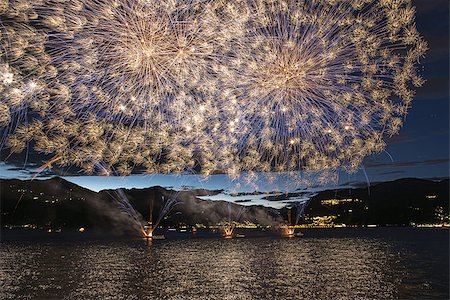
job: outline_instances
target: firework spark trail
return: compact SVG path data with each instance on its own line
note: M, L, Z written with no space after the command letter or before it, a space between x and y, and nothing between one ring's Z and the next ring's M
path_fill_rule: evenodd
M57 155L50 160L38 168L38 169L33 175L32 180L33 180L43 172L47 169L51 169L52 165L58 162L61 158L59 155Z
M304 211L307 206L309 202L310 201L306 201L304 202L296 202L295 201L294 206L296 210L296 220L294 225L298 225L301 217L302 219L304 216Z
M419 60L427 50L427 44L418 32L414 22L415 9L409 0L369 0L285 1L260 0L212 1L105 0L65 1L42 0L38 1L19 0L0 4L0 105L1 147L7 146L14 153L24 151L29 143L38 152L62 157L57 163L63 166L74 165L88 173L130 175L135 167L143 168L145 173L180 173L191 169L206 175L221 171L235 178L245 172L250 183L259 172L287 172L297 180L304 180L307 174L320 173L316 180L322 183L334 178L338 170L352 172L358 169L365 156L385 150L384 137L397 134L413 98L415 90L425 82L416 71Z
M225 237L230 237L233 235L234 229L236 228L237 222L238 224L245 213L246 213L248 208L244 206L238 205L239 208L237 210L232 208L233 203L229 202L227 203L228 215L228 219L224 221L222 228Z
M170 197L166 199L163 196L162 201L162 206L159 213L158 217L155 223L153 228L155 228L159 225L163 218L169 214L176 205L180 204L179 199L178 201L177 197Z
M148 228L148 232L144 228L145 223L141 214L135 210L129 201L125 193L121 188L116 192L117 196L116 198L110 194L112 198L117 200L119 207L133 222L139 230L145 236L149 235L151 236L154 231L159 225L162 220L166 216L171 212L174 207L180 203L176 197L170 197L166 200L163 195L162 200L161 208L159 211L158 216L155 223L151 224L151 228Z
M126 195L122 189L120 189L116 191L117 197L114 197L110 194L111 197L117 199L117 200L119 207L122 211L124 213L131 219L136 227L137 229L138 227L141 232L144 224L142 216L140 213L136 211L129 201Z
M232 208L233 204L235 206L237 205L230 202L227 203L228 215L228 222L230 223L235 222L239 222L244 214L245 214L248 208L244 206L240 205L237 206L240 208L238 208L236 213L236 210Z

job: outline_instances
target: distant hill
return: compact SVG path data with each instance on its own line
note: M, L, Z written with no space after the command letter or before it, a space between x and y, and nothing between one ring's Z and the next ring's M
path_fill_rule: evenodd
M278 225L284 223L287 218L287 208L280 210L258 206L246 207L245 212L240 204L221 201L201 200L199 196L216 195L222 192L199 189L175 191L158 186L140 189L104 190L97 193L67 181L62 178L57 177L46 180L30 180L4 179L0 180L1 226L33 224L39 227L66 228L96 228L118 232L133 230L135 223L118 207L119 199L124 196L145 221L149 219L149 203L153 201L155 220L158 216L163 200L175 197L179 202L168 216L162 221L162 225L175 226L179 224L193 225L200 223L207 225L216 224L227 219L251 222L262 225ZM358 225L376 224L381 225L409 225L413 223L432 223L448 221L449 209L449 179L438 182L411 178L407 178L389 182L380 183L368 188L362 188L331 190L320 192L313 197L305 211L305 223L317 222L326 216L331 217L331 222ZM287 200L273 197L267 200L278 201Z
M153 201L154 211L153 219L157 219L163 200L176 197L178 203L162 223L164 225L175 225L181 223L191 225L201 223L206 225L215 224L228 219L236 220L244 207L240 205L223 201L202 200L196 197L218 194L222 191L212 191L201 189L196 189L185 191L173 191L158 186L142 189L121 189L121 193L117 190L103 190L98 193L81 187L58 177L46 180L0 180L1 220L2 227L6 225L14 225L33 224L39 227L63 227L67 228L92 227L113 231L129 230L133 229L133 222L119 207L119 199L124 196L145 221L149 219L149 203ZM283 221L276 209L259 206L253 206L246 209L245 217L248 221L264 225L272 225Z
M408 225L411 223L429 223L442 222L445 218L448 223L449 207L449 181L448 179L437 182L428 180L412 178L406 178L389 182L379 183L370 187L350 189L330 190L324 191L319 193L313 197L307 210L307 213L313 216L324 215L335 215L339 217L334 221L339 223L363 225L367 224L390 225ZM324 204L323 201L328 199L347 199L360 200L336 205Z
M61 178L56 177L48 180L19 180L13 179L0 181L1 213L1 225L13 225L34 224L41 227L62 227L75 228L84 227L121 226L123 222L127 222L126 218L117 218L120 220L115 220L109 217L109 211L116 211L116 215L121 217L121 214L116 205L112 205L112 201L106 201L100 198L98 194L94 192L67 181Z

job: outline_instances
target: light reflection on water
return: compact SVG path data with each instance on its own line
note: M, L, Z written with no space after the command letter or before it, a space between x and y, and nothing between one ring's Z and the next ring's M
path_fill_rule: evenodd
M448 232L434 232L430 234L414 235L394 234L399 237L386 239L371 236L337 237L311 237L292 239L266 238L224 239L196 239L155 241L149 246L142 240L63 241L43 242L3 241L0 251L0 299L239 299L426 299L448 299L448 252L448 242L445 238Z

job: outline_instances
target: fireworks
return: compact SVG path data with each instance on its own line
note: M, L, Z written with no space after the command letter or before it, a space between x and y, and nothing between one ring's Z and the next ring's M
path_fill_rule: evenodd
M166 200L163 196L162 199L161 208L159 212L158 217L155 223L153 225L153 202L154 201L150 200L149 213L149 221L147 225L143 226L141 231L144 237L148 239L152 239L153 238L153 234L156 229L159 225L163 218L167 216L177 204L181 204L178 200L175 195L175 197L171 197L167 199Z
M0 75L2 143L13 152L22 152L32 140L35 151L54 155L53 164L78 166L86 173L129 175L135 167L143 168L146 173L199 172L208 175L214 172L224 172L233 177L245 171L251 179L258 172L275 172L356 170L365 156L382 151L385 146L383 138L398 133L414 95L414 89L425 82L416 72L417 63L427 50L427 44L415 28L414 10L409 0L353 0L273 1L269 0L205 1L183 0L177 1L139 0L31 1L22 0L0 5L1 22Z
M290 238L295 237L295 227L291 226L287 226L285 232L285 236Z
M223 229L224 233L223 234L224 238L232 238L233 232L235 228L235 225L229 224L224 226L223 225Z
M134 209L134 208L129 201L124 191L120 189L116 192L116 196L110 194L111 197L116 200L120 209L129 219L132 223L133 227L137 230L145 234L145 232L143 232L143 219L140 213Z
M232 238L236 226L243 216L247 211L246 207L234 204L234 208L233 207L232 208L233 204L230 202L227 203L228 215L228 219L223 221L222 227L223 233L223 237L228 238Z
M299 224L300 218L304 217L304 211L309 202L309 199L308 201L300 202L294 202L292 206L288 208L287 215L287 225L283 227L282 227L284 235L288 237L292 237L296 236L295 231L295 226ZM293 221L292 214L292 209L295 208L295 221Z
M111 197L117 201L118 205L121 210L129 219L132 223L135 228L139 231L142 236L149 239L153 238L153 233L159 225L163 218L167 216L172 210L176 205L180 203L176 196L166 199L162 197L161 207L159 211L157 219L155 223L153 223L153 200L149 200L149 218L148 222L145 226L144 221L142 215L132 206L123 190L119 189L116 196L110 194Z
M232 73L231 80L227 85L237 101L232 106L240 123L238 127L240 148L250 162L245 169L266 164L278 171L288 171L300 169L317 170L342 167L348 170L354 170L365 156L384 149L383 136L397 133L414 92L408 88L413 83L420 86L421 80L411 67L424 52L426 45L415 30L413 22L414 9L397 1L255 1L250 8L253 13L241 21L245 29L233 42L233 59L228 65ZM250 9L245 5L244 11Z
M217 43L214 39L214 31L207 28L207 19L202 12L205 8L193 3L189 4L134 0L136 1L87 1L78 5L68 2L55 9L49 8L45 5L38 8L38 13L44 17L44 23L53 33L47 44L47 49L58 71L58 78L67 91L67 98L62 102L69 102L78 119L95 112L97 118L128 125L149 126L156 130L155 126L174 125L176 130L189 130L183 115L188 108L193 107L198 110L208 106L203 89L212 85L212 69L217 58Z

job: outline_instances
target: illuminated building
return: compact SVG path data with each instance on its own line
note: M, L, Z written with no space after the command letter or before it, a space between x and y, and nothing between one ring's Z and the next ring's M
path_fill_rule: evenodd
M361 200L357 199L348 198L346 199L333 199L321 200L321 204L324 205L337 205L351 203L358 202L362 202Z

